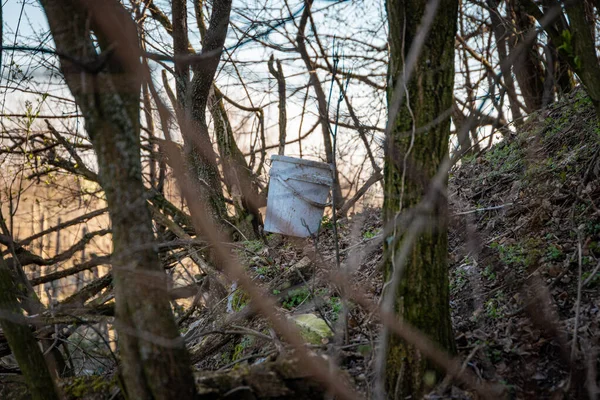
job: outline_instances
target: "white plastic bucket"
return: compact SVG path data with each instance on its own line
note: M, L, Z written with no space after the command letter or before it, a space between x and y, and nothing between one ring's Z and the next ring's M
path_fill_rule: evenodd
M274 154L271 158L270 180L268 192L266 215L264 227L265 231L292 236L305 237L317 233L325 208L329 205L327 201L333 180L331 168L329 164Z

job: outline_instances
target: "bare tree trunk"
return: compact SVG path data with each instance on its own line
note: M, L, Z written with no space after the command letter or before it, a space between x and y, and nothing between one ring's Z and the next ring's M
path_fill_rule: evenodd
M311 11L313 0L305 0L305 7L300 21L298 33L296 38L297 48L306 67L309 73L310 79L310 83L315 91L318 106L319 114L322 130L323 139L327 163L333 164L333 150L330 132L328 109L327 100L315 69L308 53L305 42L305 30ZM334 176L334 184L333 191L334 201L337 208L343 208L343 198L339 182L339 178L336 171L336 176Z
M452 107L454 76L454 40L456 32L458 0L441 0L431 29L416 63L412 77L401 90L406 93L406 99L398 111L396 120L388 122L393 129L387 138L384 177L384 219L393 223L399 212L415 206L421 202L442 162L448 155L448 143L450 131L450 115L422 134L418 131ZM386 302L393 300L395 310L406 321L423 332L441 347L453 352L455 348L450 317L447 254L447 206L444 194L437 194L435 207L424 216L419 215L414 218L425 218L424 230L414 244L404 265L401 282L393 289L397 296L387 297ZM397 337L390 337L387 343L385 385L388 399L421 398L428 388L425 379L427 371L436 371L434 367L418 350ZM390 53L388 95L388 107L393 107L393 91L403 74L406 58L422 23L428 0L387 0ZM395 252L400 250L402 240L384 242L385 250L392 253L386 265L384 271L387 281L396 273ZM433 381L441 376L437 373ZM407 136L404 132L414 132Z
M175 56L180 58L175 64L175 74L177 101L173 103L184 141L184 154L188 171L195 180L197 194L210 209L210 215L220 229L227 230L228 226L226 225L227 213L216 156L210 137L206 117L206 110L210 89L217 69L226 35L231 5L231 0L214 1L210 28L202 32L203 46L200 61L192 65L183 57L193 52L187 33L187 9L185 0L174 0L172 4L172 24L165 16L159 20L172 35ZM152 8L155 14L161 13L153 3ZM190 83L190 67L193 68L194 74ZM202 8L202 2L196 2L196 7Z
M179 57L187 55L189 46L187 16L187 7L186 0L172 0L172 32L174 53L175 57ZM183 111L187 110L189 106L188 93L190 77L190 68L189 63L181 61L176 61L174 66L175 72L175 83L177 98ZM184 115L189 115L185 111Z
M236 224L245 234L260 238L261 234L260 228L263 224L259 207L266 205L265 196L260 196L255 181L255 177L248 166L243 154L237 145L229 119L223 103L223 95L214 84L212 94L211 92L209 109L213 117L219 152L223 165L223 172L227 188L233 199L237 219Z
M36 339L22 314L22 310L17 299L20 291L16 287L12 275L0 253L0 326L23 375L33 399L38 400L59 400L53 380Z
M498 56L503 79L506 87L511 93L508 97L513 120L519 120L523 117L519 106L514 100L516 94L515 83L512 74L511 66L506 63L508 56L507 46L508 34L505 24L507 23L501 16L499 9L499 0L487 0L492 27L493 32L496 40Z
M217 144L221 160L225 184L234 202L237 219L236 223L242 231L250 235L249 225L255 237L260 237L260 228L262 224L262 219L259 208L266 204L264 197L260 195L255 184L255 178L243 154L237 145L229 119L223 103L224 96L213 82L214 75L219 60L213 69L206 72L212 75L209 89L206 93L207 101L203 107L208 107L213 119ZM228 26L231 1L224 1L230 5L214 3L211 15L210 25L207 29L204 20L204 15L201 1L195 3L195 11L197 22L202 38L204 52L216 47L216 42L222 42L218 49L220 57ZM203 92L207 81L198 79L197 83ZM196 91L195 87L191 90Z
M85 118L86 130L91 140L98 160L99 178L107 199L112 224L113 242L113 279L116 303L116 326L119 337L123 374L128 395L137 399L193 399L195 390L187 352L172 315L167 294L166 277L152 244L154 237L151 218L147 205L146 191L143 185L140 156L140 92L143 73L137 29L126 10L115 0L101 2L85 1L75 3L67 0L41 0L60 56L61 69L67 83ZM100 70L90 70L86 65L103 65L97 59L110 50L109 56ZM92 31L98 39L102 55L97 55L90 36Z
M206 117L206 110L211 89L223 49L227 33L231 8L231 0L220 0L213 2L209 26L202 38L202 44L201 61L192 66L194 74L191 83L190 92L191 132L185 133L189 130L184 127L184 134L186 138L186 156L194 176L198 176L198 181L202 189L200 195L205 204L210 205L214 221L221 227L225 227L224 221L227 215L216 156L210 139Z
M544 95L544 79L545 75L538 51L536 41L529 47L520 51L519 56L515 59L513 68L519 84L524 101L530 112L540 109L543 105ZM527 14L525 10L514 0L507 2L513 20L515 25L516 31L511 40L511 48L516 49L524 40L525 36L530 30L535 29L535 25L534 18Z
M277 70L274 65L275 61L272 54L268 63L268 67L271 74L276 79L277 83L279 99L278 105L279 109L279 140L278 155L284 155L286 135L286 126L287 122L286 111L286 92L285 79L280 61L276 60Z
M596 113L600 118L600 67L597 56L591 27L587 24L585 5L582 1L569 2L564 5L566 16L562 14L561 4L554 0L548 0L544 1L546 13L542 12L533 0L518 0L518 2L526 12L536 18L538 22L542 21L547 14L556 13L561 17L562 26L545 24L544 29L558 50L559 55L577 75L583 84L595 107Z

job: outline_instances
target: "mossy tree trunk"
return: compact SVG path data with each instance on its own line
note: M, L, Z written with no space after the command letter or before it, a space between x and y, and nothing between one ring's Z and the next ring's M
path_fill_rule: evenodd
M193 62L185 58L195 53L188 36L187 5L186 0L173 0L172 5L172 22L156 8L153 8L155 14L161 15L160 22L172 36L173 40L174 55L179 58L175 63L174 73L177 98L173 103L184 142L183 151L188 172L193 179L198 199L207 207L214 222L219 229L228 230L227 220L227 212L216 155L210 137L206 115L207 102L212 84L220 59L228 27L231 8L231 0L214 1L208 30L202 25L202 51L198 60ZM194 5L202 9L204 2L200 1ZM190 81L190 71L194 72Z
M506 3L509 9L516 29L511 39L511 49L520 51L514 62L513 68L528 112L532 112L541 108L544 104L544 98L545 86L544 82L545 72L541 62L541 57L539 53L536 40L522 50L518 48L525 43L525 37L530 30L535 28L535 19L528 14L521 8L519 4L513 0Z
M198 112L207 108L213 118L214 131L222 167L225 185L232 198L236 214L236 219L235 223L240 231L249 236L253 235L258 239L262 218L258 209L266 204L266 200L261 196L255 183L256 179L243 154L237 145L229 119L223 101L223 95L214 82L214 75L220 59L229 21L229 16L231 9L231 0L224 0L213 4L208 28L204 22L203 1L195 2L196 19L202 39L203 53L216 53L211 57L218 61L211 66L204 66L195 69L194 91L197 97L200 92L207 97L201 102L195 102Z
M24 317L18 301L18 295L22 292L17 287L9 269L0 253L0 326L23 375L33 400L59 400L53 380L38 343Z
M154 246L153 227L143 183L140 156L140 91L143 74L137 28L129 14L117 0L93 1L41 0L60 59L61 70L72 94L84 116L86 130L92 142L98 163L99 179L106 196L112 225L113 243L113 280L116 304L116 319L122 371L128 396L133 399L192 399L196 394L187 352L171 311L167 291L167 281ZM101 54L97 54L91 34L96 36Z
M189 81L190 63L185 61L177 61L175 70L177 95L168 94L176 109L177 118L184 134L184 149L188 162L188 170L198 183L198 196L209 208L215 224L226 231L229 227L225 221L228 217L220 181L220 174L217 165L217 157L212 147L205 113L207 107L214 120L214 129L225 185L234 202L236 214L235 223L240 230L249 234L257 233L262 222L258 209L266 203L255 185L255 178L236 142L222 100L222 96L213 81L225 40L231 7L231 0L214 1L208 28L204 20L204 0L194 2L195 14L202 41L201 61L190 66L194 72L194 80ZM175 55L182 56L196 54L187 35L187 13L186 2L182 0L173 0L172 5L172 22L155 6L150 5L150 11L154 13L155 17L172 36ZM166 82L166 74L162 77ZM254 229L245 229L250 226Z
M208 129L206 114L208 101L216 72L220 61L228 29L232 0L219 0L213 2L208 28L202 36L202 45L201 60L192 66L193 77L190 83L189 93L190 103L189 108L191 113L187 116L191 119L191 130L184 129L185 149L188 163L201 188L199 195L203 203L207 205L212 213L214 222L223 229L227 229L224 221L227 217L227 213L217 161L217 156L213 148Z
M223 100L223 95L214 84L213 89L209 98L210 102L208 107L212 116L219 153L223 167L223 172L225 184L232 199L236 214L236 227L248 237L260 238L261 234L262 219L259 208L266 205L265 197L260 195L256 183L256 178L249 167L243 154L237 145Z
M406 210L418 204L428 190L430 182L448 153L450 118L423 129L452 106L454 77L454 44L457 20L458 0L442 0L412 76L406 87L407 96L397 115L386 144L384 176L384 219L391 222L400 210ZM455 351L450 316L447 253L447 203L444 195L440 193L435 208L428 218L425 229L412 248L394 299L395 309L403 319L419 329L446 350ZM430 384L429 377L438 377L434 367L414 348L396 337L389 337L385 383L388 399L420 398ZM394 87L402 75L406 57L419 30L428 0L387 0L390 51L388 101L391 107ZM391 259L385 266L385 276L390 279L394 267ZM386 252L392 252L391 241L386 241ZM418 133L414 135L401 134L414 130Z
M516 0L517 4L540 23L544 22L547 16L552 13L558 13L558 19L562 24L545 24L544 30L558 51L558 55L564 60L581 81L595 108L596 113L600 118L600 66L596 52L594 36L588 20L585 2L581 1L564 2L564 14L560 14L563 10L558 2L552 3L552 7L541 10L533 0Z

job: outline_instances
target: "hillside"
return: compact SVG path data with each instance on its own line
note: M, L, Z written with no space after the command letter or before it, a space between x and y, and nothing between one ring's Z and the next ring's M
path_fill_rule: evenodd
M514 137L508 138L483 154L466 160L451 173L450 197L453 216L451 233L451 285L453 316L456 338L463 357L469 357L468 365L481 377L505 383L515 398L587 398L581 391L594 389L585 379L596 374L600 308L600 273L598 269L600 253L600 160L600 132L590 101L580 89L566 100L530 116ZM569 380L570 361L574 372Z
M582 91L576 91L567 99L529 117L516 133L484 152L467 158L452 170L449 185L451 222L450 229L451 302L455 334L461 359L478 377L504 385L510 398L586 398L585 392L594 388L585 381L597 371L595 349L599 349L600 273L598 269L600 253L600 202L599 161L600 137L591 103ZM267 247L257 242L247 242L241 252L251 273L280 299L281 311L292 318L296 315L310 313L327 320L338 333L336 322L343 309L339 292L327 279L327 270L334 265L335 255L331 221L325 219L319 242L315 243L272 237ZM380 296L382 285L381 215L379 209L370 209L339 222L342 267L353 271L355 285L375 301ZM347 341L336 351L337 337L313 343L313 348L334 357L365 392L372 388L374 356L380 325L371 315L350 304ZM278 359L281 353L276 342L241 334L222 341L223 347L217 347L208 338L191 348L202 361L198 367L214 369ZM445 392L432 394L430 398L472 398L472 394L444 385ZM269 332L259 318L246 325L255 331ZM243 297L234 295L232 308L238 310L246 305ZM220 325L200 319L194 325L213 326ZM575 327L578 340L573 341Z

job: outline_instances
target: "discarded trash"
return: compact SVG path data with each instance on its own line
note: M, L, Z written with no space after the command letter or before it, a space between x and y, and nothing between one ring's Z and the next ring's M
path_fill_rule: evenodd
M265 231L300 237L306 237L317 233L325 208L330 205L327 201L333 180L331 168L329 164L274 154L271 158L272 164L270 172L270 176L265 223Z

